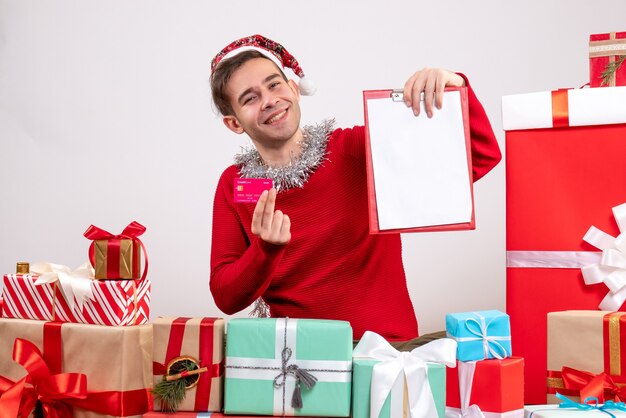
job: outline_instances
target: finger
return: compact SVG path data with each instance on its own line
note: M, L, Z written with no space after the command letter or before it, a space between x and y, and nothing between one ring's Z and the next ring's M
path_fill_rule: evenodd
M256 204L253 214L251 226L251 230L254 235L259 235L262 227L262 223L263 215L267 200L268 194L268 190L262 192Z
M433 111L433 102L436 85L436 73L432 72L426 81L424 89L424 108L429 118L432 117Z
M271 226L273 222L273 218L276 199L276 190L277 189L273 188L268 191L267 203L266 203L263 211L262 228L267 230L271 229Z
M284 215L282 211L276 210L273 215L273 220L271 228L269 232L269 238L271 242L279 244L280 243L280 233L282 226Z
M442 76L437 78L436 84L435 99L435 104L437 108L437 109L441 109L443 104L443 98L445 90L446 84L446 77Z
M421 70L413 85L410 93L411 97L413 113L417 116L420 114L421 98L422 93L424 89L428 75L428 69Z
M290 239L290 228L291 224L289 216L285 214L282 220L281 230L280 232L281 236L284 239L288 242Z
M413 86L414 83L420 72L416 72L406 81L403 90L403 99L407 107L411 107L412 105L411 93Z

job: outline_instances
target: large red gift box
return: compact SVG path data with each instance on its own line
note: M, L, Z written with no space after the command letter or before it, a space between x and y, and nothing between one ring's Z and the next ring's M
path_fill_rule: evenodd
M602 75L609 64L616 65L626 54L626 32L610 32L612 33L596 34L590 35L589 50L590 78L590 83L591 87L611 86L626 86L626 62L623 61L612 77L605 83Z
M114 326L125 326L147 324L150 311L150 296L151 284L149 280L109 280L105 281L91 280L90 285L93 298L88 298L81 304L76 301L73 295L64 294L61 286L57 282L36 284L38 276L33 274L6 274L3 279L4 285L2 292L4 303L2 310L2 317L9 318L42 320Z
M477 405L485 416L491 418L501 417L512 418L522 418L524 414L524 372L524 358L511 357L504 359L491 359L464 363L457 361L457 368L446 368L446 416L461 416L458 412L461 407L461 391L471 390L468 403L465 407ZM462 366L469 366L474 367L472 363L476 365L473 374L473 379L469 382L465 381L465 376L462 380L469 388L460 388L459 372Z
M626 105L626 87L600 89L564 90L503 97L503 123L506 133L507 274L506 297L507 312L510 316L514 355L525 357L525 403L542 404L546 402L546 378L547 313L572 309L597 309L608 290L604 284L585 286L580 268L597 261L598 249L582 240L592 225L615 237L619 233L611 209L626 201Z

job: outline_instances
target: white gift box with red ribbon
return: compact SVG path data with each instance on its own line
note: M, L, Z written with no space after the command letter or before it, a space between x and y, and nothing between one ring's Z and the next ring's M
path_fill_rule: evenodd
M569 89L502 96L502 123L504 131L517 130L600 125L626 123L626 87Z
M113 326L126 326L146 324L149 318L151 284L149 280L93 280L93 268L87 264L80 267L73 271L67 266L49 263L41 263L39 271L34 264L33 269L40 274L4 274L2 294L3 299L2 316L8 318L54 321Z

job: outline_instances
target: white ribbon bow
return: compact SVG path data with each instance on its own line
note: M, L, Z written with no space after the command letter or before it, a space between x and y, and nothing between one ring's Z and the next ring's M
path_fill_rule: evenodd
M94 278L94 270L88 261L72 271L68 266L44 262L31 264L30 272L40 275L35 282L35 285L50 284L58 281L62 292L70 308L73 310L77 304L82 311L84 303L90 299L94 299L92 288L92 282Z
M479 406L475 404L469 406L472 390L476 361L470 362L459 362L458 365L459 389L460 393L460 410L455 408L446 408L445 418L484 418L485 417Z
M382 336L370 331L366 331L354 350L353 357L367 357L382 361L374 366L372 375L370 405L370 418L378 418L383 405L397 378L403 375L407 386L411 418L431 418L437 416L436 404L429 383L426 362L440 363L450 367L456 367L456 342L450 338L439 339L414 349L410 352L400 352L391 346Z
M622 305L626 300L626 203L612 208L612 211L620 231L618 236L614 237L600 230L594 226L590 227L583 239L585 241L602 251L602 256L600 262L588 265L581 268L584 280L587 285L603 283L609 288L609 292L602 301L599 306L600 310L615 311L619 310Z

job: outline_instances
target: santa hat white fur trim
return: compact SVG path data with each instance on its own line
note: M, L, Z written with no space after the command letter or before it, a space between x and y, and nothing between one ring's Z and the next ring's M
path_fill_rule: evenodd
M285 69L283 64L279 58L270 51L266 49L255 46L248 45L240 47L231 51L221 58L221 60L225 60L233 57L242 52L247 51L254 50L259 52L274 62L284 73ZM317 88L313 82L305 76L301 78L298 84L298 89L301 94L307 96L311 96L315 94Z

